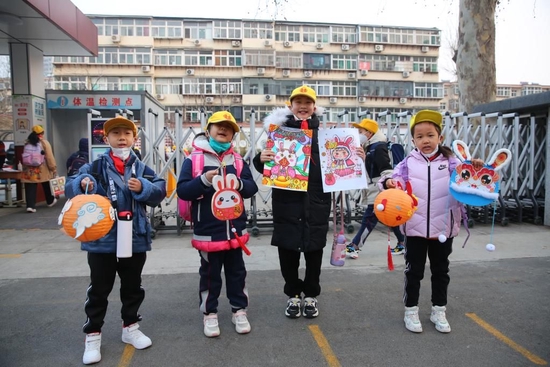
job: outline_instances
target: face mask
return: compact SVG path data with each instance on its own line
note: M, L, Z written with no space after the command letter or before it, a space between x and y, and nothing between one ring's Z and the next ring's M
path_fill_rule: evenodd
M359 141L361 145L365 145L368 141L368 139L365 135L361 134L359 134Z
M221 143L212 138L210 138L209 141L209 143L212 148L215 152L219 154L228 150L231 146L231 142L223 143Z
M119 158L124 161L128 158L130 154L131 148L127 147L123 148L117 148L111 147L111 149L113 153L114 156Z
M426 154L421 152L421 153L424 157L428 158L428 159L432 157L437 153L439 149L439 145L437 145L432 153Z

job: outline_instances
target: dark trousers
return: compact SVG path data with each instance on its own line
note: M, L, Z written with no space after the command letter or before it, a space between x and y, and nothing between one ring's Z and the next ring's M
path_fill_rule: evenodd
M411 237L407 236L405 246L405 277L404 302L406 307L418 306L421 279L423 280L427 254L430 261L431 279L431 288L432 292L431 299L432 305L439 306L445 306L447 303L447 291L450 280L449 273L449 257L452 252L452 246L453 238L449 238L445 243L440 243L438 239L428 239L420 237Z
M310 252L304 252L306 267L304 280L300 279L299 275L299 271L301 252L285 249L278 246L279 259L281 271L283 277L285 281L284 292L288 297L292 297L299 296L303 293L305 297L316 297L321 293L320 278L323 253L323 249Z
M87 316L87 320L83 327L83 331L87 333L100 332L103 325L108 303L108 297L114 285L116 274L118 273L121 285L120 290L120 298L122 303L121 316L125 327L142 320L137 311L145 298L145 292L141 285L141 275L146 259L146 253L133 253L132 258L117 258L115 253L92 253L88 252L88 262L90 269L90 274L91 282L87 290L87 298L85 304L85 311Z
M27 208L35 208L36 204L37 190L38 183L24 183L25 191L25 196L26 204ZM48 205L54 201L54 197L51 192L51 189L48 181L41 183L46 199Z
M361 226L359 230L351 242L358 247L362 247L366 241L366 240L379 221L374 212L374 205L372 204L367 206L363 215ZM391 227L391 228L397 239L399 243L403 244L404 240L404 236L400 231L399 227Z
M242 253L242 248L214 252L210 252L198 251L201 258L201 263L199 271L200 277L199 289L200 309L204 314L214 313L218 313L218 300L222 287L222 280L221 273L223 267L226 280L226 293L230 303L233 312L243 309L248 308L248 292L245 282L247 273Z

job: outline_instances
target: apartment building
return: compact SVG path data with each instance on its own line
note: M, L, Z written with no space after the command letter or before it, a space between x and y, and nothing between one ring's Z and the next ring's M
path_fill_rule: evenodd
M537 83L520 82L519 84L497 84L496 95L496 101L539 93L550 91L550 85L541 85ZM443 80L443 98L440 102L439 110L442 112L456 113L461 112L459 106L459 92L458 83Z
M348 110L348 121L357 121L363 113L416 111L422 109L439 109L444 91L443 84L439 81L438 64L440 41L440 29L426 28L272 21L123 16L89 16L98 28L99 42L99 57L54 57L53 89L122 90L147 90L167 107L167 121L173 121L173 112L176 108L184 113L184 122L197 122L201 109L205 111L230 110L238 120L246 121L252 110L258 112L257 118L263 119L274 107L283 105L294 88L306 84L315 89L318 95L317 105L326 107L325 121L337 121L339 112Z

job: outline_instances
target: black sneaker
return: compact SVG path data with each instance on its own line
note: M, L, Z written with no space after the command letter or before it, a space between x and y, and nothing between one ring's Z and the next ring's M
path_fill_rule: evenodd
M301 309L301 299L297 294L297 296L289 298L287 302L287 306L285 310L285 315L290 318L298 318L300 317Z
M395 248L391 249L391 254L393 255L397 255L404 254L405 250L405 248L403 244L397 244Z
M310 297L305 297L304 300L303 316L307 318L314 318L318 316L319 312L316 298Z

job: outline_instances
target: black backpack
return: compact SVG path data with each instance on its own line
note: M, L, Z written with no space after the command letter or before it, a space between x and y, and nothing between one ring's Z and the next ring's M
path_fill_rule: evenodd
M68 170L68 176L72 176L78 173L80 168L84 165L88 163L88 155L83 153L78 153L76 157L72 160L71 164Z

